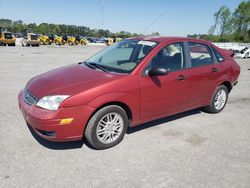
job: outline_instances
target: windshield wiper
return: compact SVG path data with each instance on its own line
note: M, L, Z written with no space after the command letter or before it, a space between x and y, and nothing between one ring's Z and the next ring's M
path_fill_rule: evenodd
M96 69L96 67L84 61L83 63L87 66L92 69ZM81 61L81 63L82 63L82 62Z
M99 64L93 62L87 63L87 62L85 63L91 66L94 66L99 69L105 72L109 72L106 67L103 66Z

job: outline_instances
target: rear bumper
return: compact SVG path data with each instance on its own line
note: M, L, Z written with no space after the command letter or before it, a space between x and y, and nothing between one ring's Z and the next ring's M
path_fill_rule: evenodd
M34 131L37 134L41 137L47 140L54 141L67 141L82 140L84 130L90 115L94 112L93 108L86 105L82 106L71 107L65 108L60 108L55 111L48 110L37 107L34 105L30 105L26 103L23 99L23 91L21 91L18 96L19 106L25 120L30 126ZM60 125L60 121L65 118L74 118L74 120L69 124L64 125Z

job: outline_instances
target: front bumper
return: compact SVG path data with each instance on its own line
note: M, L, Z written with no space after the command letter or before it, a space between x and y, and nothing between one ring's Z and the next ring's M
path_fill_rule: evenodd
M24 100L23 91L21 91L18 96L19 106L25 120L30 126L34 131L37 134L47 140L54 141L66 141L81 140L88 120L90 116L94 111L94 108L87 106L87 105L71 107L63 108L59 108L58 110L54 111L43 109L36 106L27 104ZM72 123L64 125L60 125L60 121L65 118L74 118Z
M234 55L235 58L244 58L246 56L244 54L236 53Z

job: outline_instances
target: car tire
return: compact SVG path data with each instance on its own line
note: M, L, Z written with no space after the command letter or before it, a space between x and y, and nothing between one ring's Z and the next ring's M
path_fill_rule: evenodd
M248 53L246 53L245 58L249 58L250 56L250 54Z
M228 99L228 95L229 93L227 87L224 85L220 85L213 96L212 97L210 104L211 105L209 105L205 107L204 108L205 111L211 113L218 113L222 111L226 105Z
M115 105L111 105L102 108L95 113L91 118L89 121L85 130L85 137L89 144L95 148L99 150L104 149L106 149L114 146L121 142L127 130L129 124L129 120L127 116L127 114L124 109L119 106Z

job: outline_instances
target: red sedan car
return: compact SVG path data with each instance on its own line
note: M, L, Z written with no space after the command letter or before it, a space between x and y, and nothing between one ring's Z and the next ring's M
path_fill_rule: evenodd
M88 142L97 149L103 149L111 147L119 143L123 138L129 125L132 127L152 120L200 107L204 108L211 113L217 113L223 110L228 100L228 95L237 81L240 71L239 65L234 61L232 52L220 49L207 41L195 39L170 37L140 37L124 40L104 49L84 62L63 67L37 76L30 80L18 96L19 106L26 121L38 135L48 140L55 141L69 141L82 139L84 135Z

